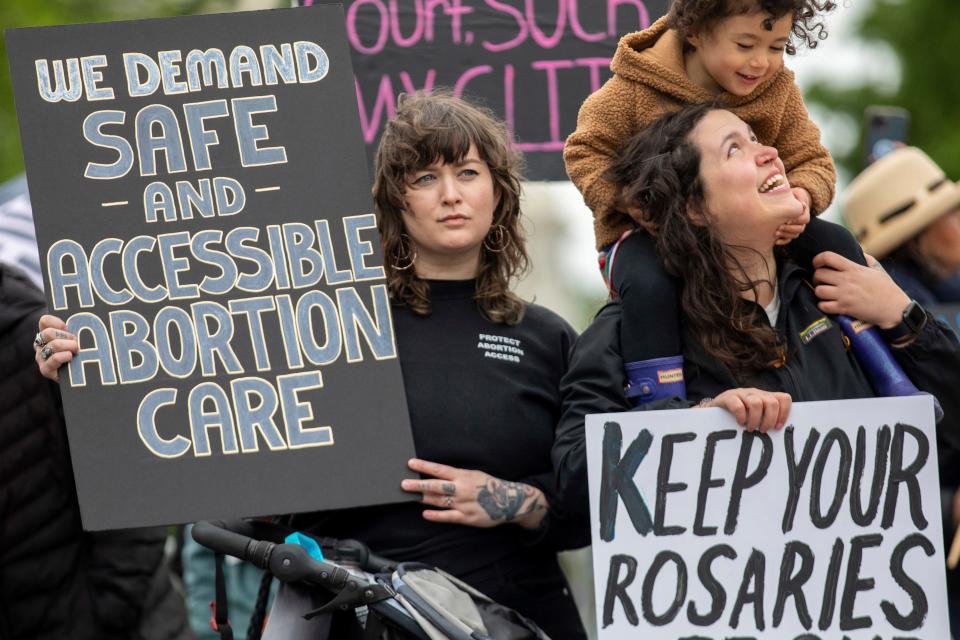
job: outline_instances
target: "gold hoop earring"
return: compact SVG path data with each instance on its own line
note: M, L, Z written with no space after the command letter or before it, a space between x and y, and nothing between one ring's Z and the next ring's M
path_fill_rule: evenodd
M493 253L500 253L506 250L511 245L511 237L507 228L501 224L497 224L493 226L484 239L483 244L484 248Z
M413 266L417 256L416 251L409 236L401 232L398 244L398 256L392 265L393 269L400 271L404 271L409 269Z

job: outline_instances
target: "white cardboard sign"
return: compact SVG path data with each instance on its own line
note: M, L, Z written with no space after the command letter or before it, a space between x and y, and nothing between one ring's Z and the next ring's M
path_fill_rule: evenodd
M794 403L786 428L767 434L746 432L722 409L695 409L592 415L586 421L597 616L600 640L652 638L659 640L938 640L949 638L933 407L929 397Z

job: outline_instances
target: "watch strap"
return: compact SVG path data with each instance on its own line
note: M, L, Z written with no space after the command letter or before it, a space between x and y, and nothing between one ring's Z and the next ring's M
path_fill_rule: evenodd
M912 299L903 312L901 322L897 325L889 329L881 330L885 338L890 344L897 346L904 346L914 340L922 332L927 320L926 312L920 304Z

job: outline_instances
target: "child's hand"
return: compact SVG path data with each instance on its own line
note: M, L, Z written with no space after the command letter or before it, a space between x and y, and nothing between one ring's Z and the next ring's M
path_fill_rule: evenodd
M801 187L793 187L792 192L797 199L803 206L803 213L796 218L780 226L777 230L775 238L775 244L780 245L785 245L798 237L804 230L810 219L810 212L811 198L807 190Z

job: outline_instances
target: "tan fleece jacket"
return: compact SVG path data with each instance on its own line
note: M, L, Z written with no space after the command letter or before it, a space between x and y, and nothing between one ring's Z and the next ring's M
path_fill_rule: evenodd
M565 141L564 156L567 172L594 213L597 249L615 241L622 232L635 226L629 215L611 209L614 199L614 186L602 177L620 148L630 137L665 113L685 105L707 101L716 97L691 81L685 73L681 39L676 31L667 28L665 16L645 30L624 36L620 41L611 65L614 76L584 102L578 116L577 130ZM725 92L718 97L728 108L751 126L761 142L777 148L786 168L791 186L804 187L811 194L813 215L820 213L829 205L834 195L836 172L828 151L820 144L820 132L808 115L792 72L784 67L748 95L740 97Z

